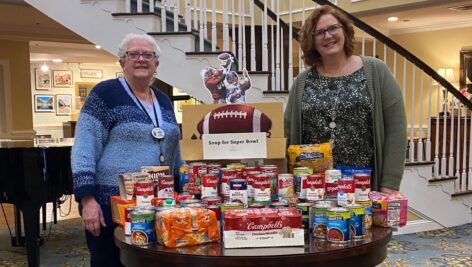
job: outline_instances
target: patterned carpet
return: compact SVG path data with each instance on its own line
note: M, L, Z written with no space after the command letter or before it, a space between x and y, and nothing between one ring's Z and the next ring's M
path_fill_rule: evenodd
M379 267L395 266L399 267L420 266L447 266L468 267L472 267L472 224L468 224L453 228L395 236L388 246L388 257ZM89 266L88 253L85 243L82 227L79 219L69 219L71 220L60 221L58 225L53 225L49 237L47 237L49 230L42 232L43 236L46 242L41 248L41 266L62 266L66 267L81 266ZM0 229L0 266L26 266L26 255L24 247L12 247L10 243L10 237L7 229Z

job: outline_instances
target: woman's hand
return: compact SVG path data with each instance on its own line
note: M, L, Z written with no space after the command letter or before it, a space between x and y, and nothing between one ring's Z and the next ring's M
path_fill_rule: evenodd
M103 215L100 205L98 204L93 196L89 196L82 198L81 202L82 206L82 214L83 226L96 237L100 235L100 230L101 226L106 227L105 221Z

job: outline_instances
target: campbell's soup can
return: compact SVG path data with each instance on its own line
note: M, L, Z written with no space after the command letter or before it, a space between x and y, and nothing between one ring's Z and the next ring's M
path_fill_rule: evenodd
M236 170L237 172L238 177L242 178L242 171L245 166L245 164L241 163L230 163L225 167Z
M189 199L193 199L195 197L194 195L189 193L190 192L183 192L177 195L175 200L176 204L180 204L181 201Z
M235 179L230 181L230 201L233 202L240 202L244 205L245 209L248 205L247 186L247 181L243 179Z
M289 173L283 173L278 175L278 196L283 198L288 196L289 195L294 195L295 193L294 188L293 175Z
M327 239L329 242L341 244L347 244L350 240L350 224L351 212L347 208L339 207L332 208L328 208L327 213Z
M174 177L171 175L162 175L158 177L158 190L157 197L160 199L174 199Z
M237 170L229 168L222 168L221 171L221 177L220 190L220 194L223 196L229 196L229 191L230 193L229 186L229 182L234 179L237 179L238 175L237 174Z
M353 177L355 181L355 197L357 202L369 201L369 196L371 184L371 176L370 174L362 173L357 173L353 175Z
M201 193L201 179L204 174L207 174L207 165L203 162L194 162L189 165L189 175L188 192L198 195Z
M271 202L270 178L268 174L257 174L254 178L253 182L254 196L253 194L254 201L259 202Z
M278 167L274 165L265 165L260 167L260 171L263 173L268 173L271 179L271 200L273 201L277 201L278 199Z
M220 177L220 174L221 164L215 163L209 163L207 166L207 173L209 174L213 174L219 177Z
M209 197L217 197L218 195L218 177L214 174L204 174L201 179L201 196L202 198Z
M340 206L345 206L350 205L355 203L355 183L354 179L347 179L343 178L338 181L338 191L337 198L339 207Z
M259 171L248 171L246 174L246 178L242 178L248 181L248 197L250 198L254 198L255 192L254 186L255 176L259 175L262 173ZM270 186L269 188L269 194L270 192ZM269 177L268 175L267 177ZM270 182L270 179L269 180Z
M251 172L256 171L260 171L259 167L253 166L244 166L242 169L241 177L242 179L246 179L247 180L248 173Z
M300 166L302 167L296 167L293 169L294 181L294 186L295 192L300 198L304 198L302 195L301 191L302 189L302 176L303 174L306 178L306 175L311 174L313 173L313 169L305 166Z
M202 204L206 206L219 205L221 202L221 198L217 196L216 197L212 196L207 196L209 197L202 197L201 202Z
M131 224L130 213L134 211L135 207L126 207L125 210L125 214L124 231L125 235L131 235Z
M337 197L338 189L338 182L340 178L341 180L341 171L339 170L334 169L330 170L326 170L325 173L325 195L326 195L331 198L335 198Z
M308 175L305 180L302 181L302 193L304 194L305 198L307 201L311 201L322 200L324 197L325 188L324 185L324 181L325 177L323 173L317 173L309 175Z
M130 213L131 229L131 240L133 245L142 246L146 246L154 244L156 242L156 238L154 229L155 213L155 209L136 209Z
M141 181L135 183L136 197L136 202L138 207L151 206L153 206L151 202L154 197L154 182L150 181Z
M179 169L179 191L182 192L188 192L189 173L189 166L187 165L181 165Z

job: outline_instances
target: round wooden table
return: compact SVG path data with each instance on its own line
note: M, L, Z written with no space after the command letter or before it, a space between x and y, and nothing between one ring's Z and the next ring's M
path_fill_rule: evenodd
M147 247L132 246L130 236L125 236L121 228L117 227L114 234L116 244L120 250L121 262L127 267L142 266L157 266L190 267L203 266L207 267L218 266L232 267L249 266L263 267L268 266L326 266L330 267L341 266L375 266L381 263L387 256L387 245L392 235L391 229L374 227L368 233L365 240L359 241L352 241L346 245L339 245L316 239L310 234L305 237L305 246L295 247L256 248L234 249L225 249L222 242L177 248L168 248L158 244Z

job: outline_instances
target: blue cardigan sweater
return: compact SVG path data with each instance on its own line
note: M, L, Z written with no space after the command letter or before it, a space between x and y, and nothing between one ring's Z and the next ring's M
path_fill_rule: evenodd
M119 195L118 182L118 175L122 173L140 171L140 166L160 165L159 157L161 148L166 159L164 165L168 165L172 173L177 177L181 163L179 142L180 132L170 100L166 95L156 88L152 88L157 98L162 114L163 121L159 121L159 125L166 133L165 138L159 143L151 135L151 131L154 126L152 122L125 90L117 78L98 83L87 98L80 114L75 133L75 140L71 155L74 191L76 201L80 202L81 198L87 196L94 196L100 205L108 205L110 196Z

